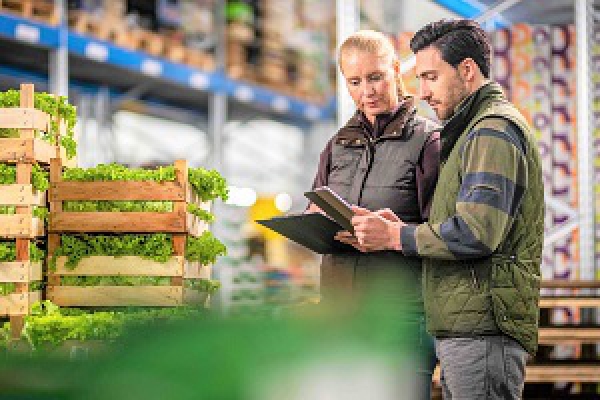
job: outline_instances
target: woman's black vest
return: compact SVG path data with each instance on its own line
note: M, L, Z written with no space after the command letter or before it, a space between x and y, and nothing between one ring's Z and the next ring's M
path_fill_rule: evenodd
M389 208L406 223L423 223L418 199L416 171L426 143L430 135L439 128L434 122L416 115L412 109L409 114L400 113L385 128L381 136L373 138L366 132L357 114L344 125L333 138L330 173L326 184L347 201L373 211L385 208ZM362 292L379 280L384 280L385 288L391 288L390 297L396 300L404 299L421 310L422 306L421 289L421 260L403 256L400 252L386 251L363 253L357 251L324 256L321 268L321 291L324 302L337 291L343 295Z

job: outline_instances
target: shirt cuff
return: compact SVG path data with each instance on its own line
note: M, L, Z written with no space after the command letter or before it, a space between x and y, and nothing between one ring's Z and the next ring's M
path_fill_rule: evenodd
M402 251L404 255L409 256L418 256L418 249L417 249L415 232L418 225L404 225L401 229L400 235L400 239L402 247Z

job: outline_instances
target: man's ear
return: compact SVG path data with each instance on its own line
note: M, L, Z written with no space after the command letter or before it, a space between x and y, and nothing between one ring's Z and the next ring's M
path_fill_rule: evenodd
M477 75L479 68L478 66L472 58L466 58L459 64L459 69L464 80L468 82L473 81Z

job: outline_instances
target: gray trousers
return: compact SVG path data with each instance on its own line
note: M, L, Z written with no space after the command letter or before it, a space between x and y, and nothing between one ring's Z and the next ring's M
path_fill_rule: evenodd
M520 344L508 336L500 335L498 336L486 336L451 338L436 338L435 343L436 353L440 363L443 398L447 400L459 400L516 399L521 399L525 376L525 366L527 354Z

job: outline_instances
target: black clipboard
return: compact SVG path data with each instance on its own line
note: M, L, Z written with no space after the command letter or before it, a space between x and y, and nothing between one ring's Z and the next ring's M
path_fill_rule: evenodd
M266 220L257 220L256 222L277 232L295 242L319 254L329 254L356 251L352 246L345 244L334 239L335 234L340 231L345 230L336 222L325 216L320 213L304 213L306 214L289 215L280 217L276 217Z

